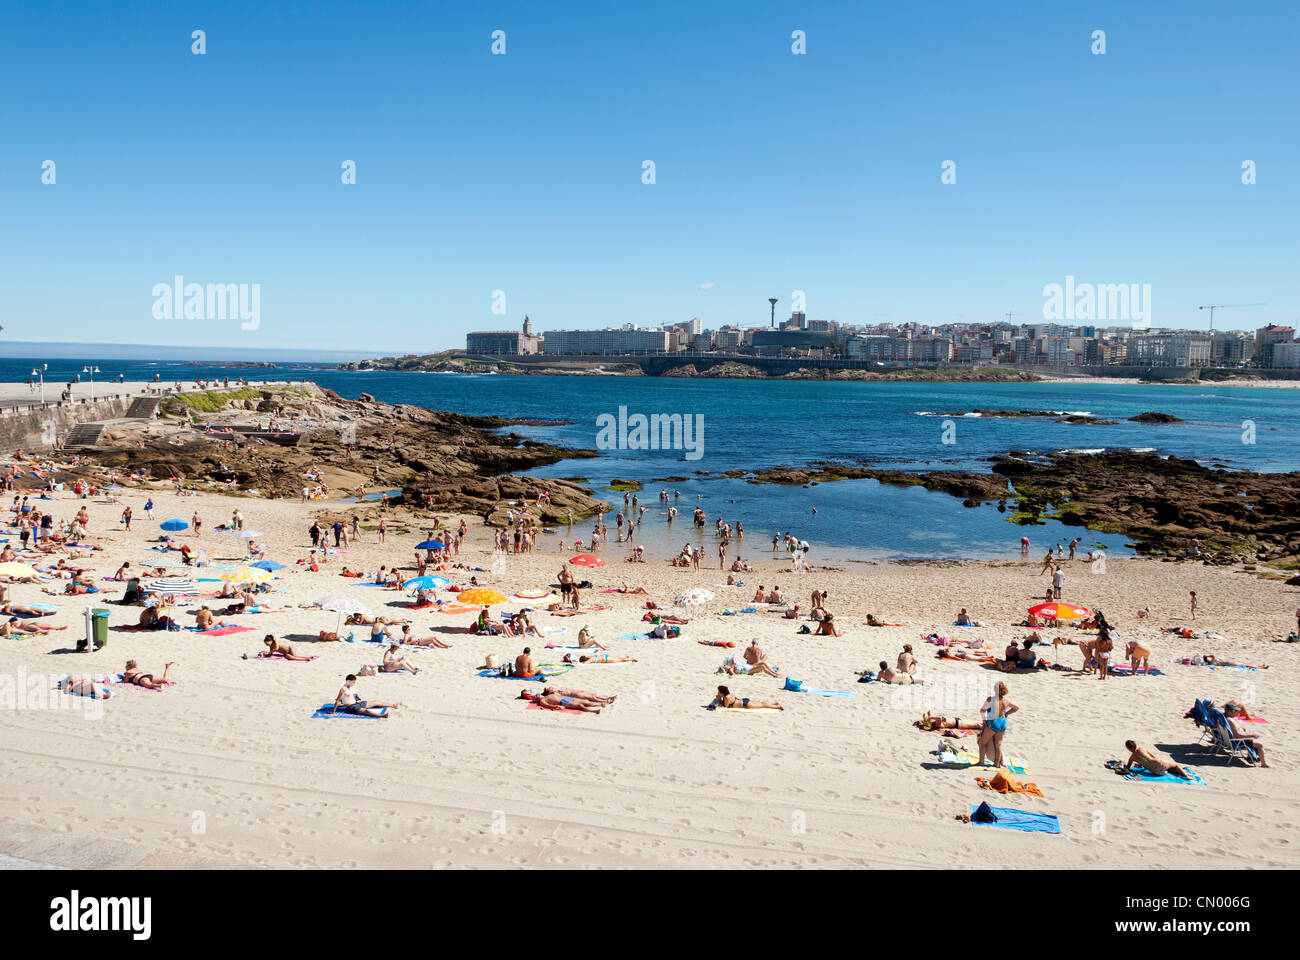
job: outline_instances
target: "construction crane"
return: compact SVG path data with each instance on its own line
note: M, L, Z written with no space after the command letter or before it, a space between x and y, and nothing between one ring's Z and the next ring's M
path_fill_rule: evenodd
M1249 303L1247 304L1236 304L1222 305L1224 304L1198 306L1198 310L1210 310L1209 332L1213 334L1214 309L1245 307L1261 306L1265 303Z

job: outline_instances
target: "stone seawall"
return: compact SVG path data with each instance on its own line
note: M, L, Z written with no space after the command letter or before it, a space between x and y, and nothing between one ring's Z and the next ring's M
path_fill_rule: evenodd
M92 403L85 399L41 404L21 405L0 410L0 448L9 453L18 448L35 451L48 451L53 448L56 438L61 440L78 424L124 417L134 396L119 396L105 400L98 400Z

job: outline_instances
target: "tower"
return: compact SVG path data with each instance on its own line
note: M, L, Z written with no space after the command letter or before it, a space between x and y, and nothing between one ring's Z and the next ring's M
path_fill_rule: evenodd
M775 305L778 301L778 298L769 298L769 302L771 306L771 314L770 325L773 329L775 326Z
M532 335L531 323L530 318L526 314L523 324L523 334L527 337Z

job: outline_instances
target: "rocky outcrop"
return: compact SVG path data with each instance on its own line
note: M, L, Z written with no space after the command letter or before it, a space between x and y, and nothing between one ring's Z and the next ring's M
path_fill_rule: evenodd
M1183 419L1171 414L1161 412L1147 411L1127 419L1131 422L1147 423L1156 424L1168 424L1184 422Z

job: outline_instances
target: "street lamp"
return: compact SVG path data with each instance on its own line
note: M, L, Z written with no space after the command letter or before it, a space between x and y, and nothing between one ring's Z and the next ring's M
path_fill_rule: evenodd
M45 401L43 379L43 372L48 369L48 364L42 364L41 369L32 369L32 376L37 377L40 383L40 395L41 403L44 405Z
M93 378L94 374L100 372L100 368L96 366L84 366L82 372L89 374L90 390L90 402L94 402Z

